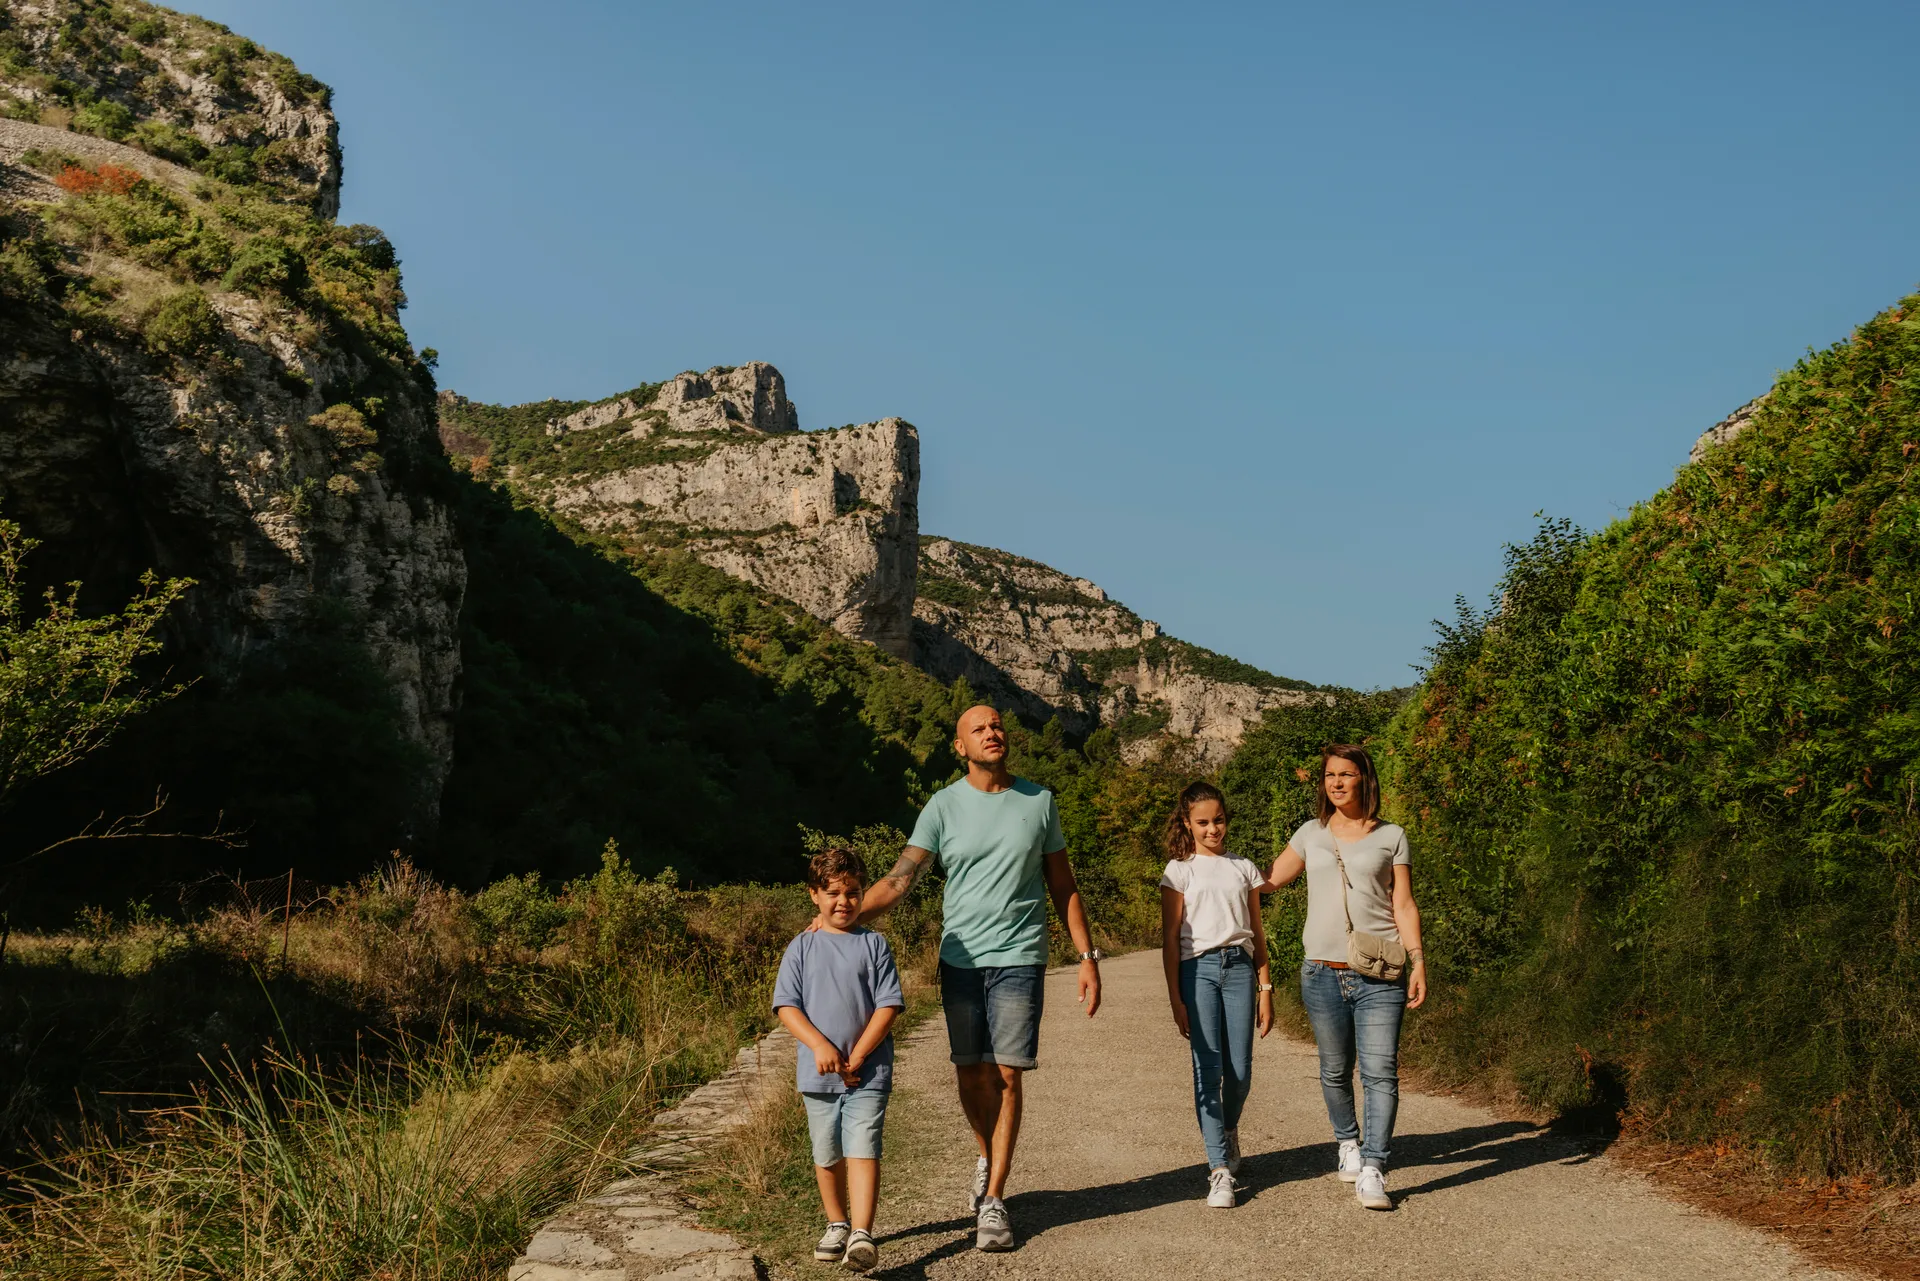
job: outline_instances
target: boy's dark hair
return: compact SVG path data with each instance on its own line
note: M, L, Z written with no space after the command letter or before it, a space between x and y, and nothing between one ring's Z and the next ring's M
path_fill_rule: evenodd
M864 890L867 883L867 874L863 859L856 853L843 847L829 847L812 856L805 881L809 889L823 889L836 879L849 878Z

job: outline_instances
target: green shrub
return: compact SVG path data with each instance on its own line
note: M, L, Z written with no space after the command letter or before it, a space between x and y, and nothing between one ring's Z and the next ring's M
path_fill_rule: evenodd
M325 431L333 444L340 448L356 448L378 444L378 436L361 411L350 404L341 403L330 406L309 419L309 424Z
M470 908L475 918L477 939L485 946L500 942L537 952L551 944L560 930L574 919L576 911L573 905L545 891L538 874L530 872L522 876L504 878L489 885L471 897Z
M290 246L273 236L261 236L248 241L234 254L232 262L222 279L222 287L257 294L269 292L288 293L304 282L304 261Z
M602 851L602 866L594 875L576 880L568 886L568 898L574 914L573 926L578 952L602 962L665 953L685 937L687 923L678 892L679 877L670 867L649 880L639 877L620 854L617 842L609 840Z
M215 346L224 333L223 323L205 294L197 289L187 288L166 296L154 305L144 317L141 328L148 347L155 353L183 357L197 356Z
M135 117L131 111L119 103L105 99L98 99L81 106L75 113L72 123L74 130L114 140L124 139L133 129Z

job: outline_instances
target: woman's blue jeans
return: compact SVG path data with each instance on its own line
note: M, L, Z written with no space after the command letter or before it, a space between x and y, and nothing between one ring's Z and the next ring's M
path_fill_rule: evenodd
M1227 1164L1226 1132L1236 1129L1249 1091L1256 1002L1255 970L1251 956L1236 945L1179 962L1180 996L1188 1011L1189 1037L1193 1062L1195 1106L1211 1170Z
M1397 1045L1406 1002L1405 984L1372 979L1308 959L1301 969L1302 998L1314 1032L1318 1053L1322 1093L1337 1140L1361 1140L1362 1161L1386 1171L1398 1102ZM1357 1060L1363 1090L1365 1130L1364 1138L1357 1122L1352 1078Z

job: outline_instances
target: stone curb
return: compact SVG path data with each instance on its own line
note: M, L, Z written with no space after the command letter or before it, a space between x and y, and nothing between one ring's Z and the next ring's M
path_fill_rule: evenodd
M757 1105L780 1087L791 1088L795 1047L791 1035L779 1028L740 1050L728 1071L689 1094L678 1105L656 1116L648 1137L626 1155L625 1164L639 1173L610 1183L597 1194L562 1209L538 1229L523 1254L509 1268L508 1281L762 1281L765 1266L732 1236L699 1227L696 1217L675 1186L674 1176L695 1161L710 1143L747 1123Z

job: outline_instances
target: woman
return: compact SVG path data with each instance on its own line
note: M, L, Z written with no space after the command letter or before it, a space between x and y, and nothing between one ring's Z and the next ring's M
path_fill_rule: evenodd
M1266 938L1259 905L1265 879L1256 865L1226 850L1228 818L1224 795L1209 783L1197 782L1184 789L1168 822L1166 845L1170 859L1161 878L1164 965L1171 1011L1178 1032L1190 1040L1195 1108L1209 1165L1208 1207L1235 1207L1234 1179L1241 1162L1238 1125L1250 1087L1252 1041L1271 1031L1273 1010Z
M1373 764L1364 748L1342 744L1325 747L1315 817L1300 826L1273 865L1266 886L1275 890L1307 873L1308 911L1303 936L1302 997L1316 1037L1323 1095L1339 1147L1338 1176L1355 1184L1359 1204L1370 1209L1393 1209L1384 1184L1397 1103L1397 1046L1404 1011L1422 1004L1427 988L1419 913L1412 892L1409 848L1402 828L1380 821L1380 788ZM1350 968L1348 938L1354 931L1401 943L1407 954L1405 972L1391 982L1368 977ZM1356 1122L1352 1076L1357 1058L1364 1098L1365 1137Z

